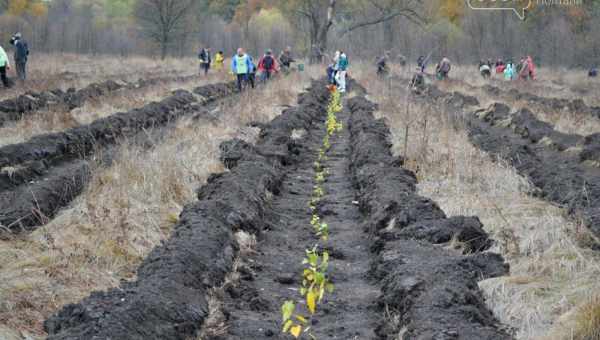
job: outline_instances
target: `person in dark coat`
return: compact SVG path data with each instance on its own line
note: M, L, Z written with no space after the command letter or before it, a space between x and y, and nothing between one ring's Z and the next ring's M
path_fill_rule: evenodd
M28 60L29 52L28 44L22 37L21 33L17 33L11 38L10 42L15 48L14 57L17 75L19 80L26 81L26 65Z
M211 56L211 52L210 47L209 47L201 49L199 54L200 64L200 72L204 71L204 72L205 77L208 73L212 61Z

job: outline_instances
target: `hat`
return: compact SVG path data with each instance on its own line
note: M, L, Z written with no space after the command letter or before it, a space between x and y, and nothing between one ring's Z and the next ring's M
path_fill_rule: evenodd
M22 36L20 32L18 32L13 36L16 38L21 38Z

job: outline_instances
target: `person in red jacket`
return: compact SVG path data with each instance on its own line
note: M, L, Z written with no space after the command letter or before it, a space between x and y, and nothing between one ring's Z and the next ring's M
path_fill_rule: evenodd
M261 74L261 80L266 81L270 79L272 74L277 72L278 68L277 60L273 57L271 49L266 51L264 56L259 59L258 69Z

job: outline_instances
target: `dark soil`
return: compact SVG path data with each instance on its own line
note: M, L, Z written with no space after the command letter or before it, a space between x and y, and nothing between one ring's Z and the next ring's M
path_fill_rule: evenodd
M32 138L27 142L0 147L0 223L14 233L29 230L47 222L59 209L72 201L83 189L89 177L90 166L86 162L101 150L107 150L124 138L135 137L141 132L169 125L184 115L194 114L201 111L203 106L235 93L235 86L230 83L205 85L194 90L198 97L187 91L179 90L160 102L151 103L141 108L99 119L89 124L69 129L63 132L40 135Z
M199 201L186 207L170 239L152 252L139 268L137 280L110 291L94 293L80 303L67 306L45 323L50 339L186 339L194 336L208 316L207 293L210 288L221 287L225 332L206 338L214 340L288 339L281 332L281 304L288 299L298 300L303 257L318 241L310 224L311 213L308 204L312 196L315 172L313 164L324 137L328 95L325 82L319 81L300 98L298 107L288 109L270 123L263 126L256 146L236 139L223 144L221 158L230 171L212 176L198 192ZM400 333L407 339L511 339L486 307L477 285L481 279L505 274L508 269L499 255L481 252L489 247L491 242L476 217L447 217L433 201L415 195L415 175L401 167L402 160L392 157L386 124L373 118L374 105L361 97L347 101L346 109L337 116L345 128L332 137L325 165L330 173L323 185L326 194L317 208L332 232L329 241L320 243L332 256L329 273L336 290L325 298L312 321L312 331L318 339L397 339ZM241 254L232 234L239 231L255 235L258 241L254 252ZM225 275L234 269L233 262L236 257L239 280L224 282ZM460 251L444 247L452 238L464 245ZM304 131L302 138L292 139L292 131Z
M530 180L539 190L536 194L545 199L566 208L567 212L576 218L582 220L596 236L600 236L600 225L597 217L600 210L600 169L582 163L579 155L567 152L562 152L543 144L533 143L531 139L522 136L509 127L494 124L493 120L478 118L493 116L494 106L487 111L475 113L470 116L469 125L469 137L474 145L489 153L494 158L499 157L508 161L522 175Z
M501 103L492 104L489 108L479 110L470 114L465 106L458 106L446 104L456 94L446 93L435 88L425 100L432 100L442 104L445 110L455 110L457 115L465 116L470 140L477 147L489 153L493 160L500 158L508 161L523 176L529 179L537 189L533 194L565 208L567 213L578 221L582 221L596 237L600 237L600 169L597 165L600 155L600 137L596 134L584 137L576 134L567 134L554 130L553 126L539 120L527 109L512 112L509 106ZM600 245L595 240L587 240L588 246L600 249ZM577 148L583 150L578 153Z
M303 151L295 164L290 166L279 195L275 198L267 216L265 229L260 233L257 255L244 260L252 267L251 275L243 279L238 287L228 287L225 308L229 321L228 334L221 339L282 339L280 307L285 300L298 300L300 296L297 289L300 285L301 262L306 250L312 248L318 241L310 224L311 212L308 205L312 196L315 172L312 166L325 135L325 110L323 106L317 120L307 127L308 133L300 142ZM330 276L336 290L323 304L323 309L314 317L313 334L319 339L377 339L375 331L380 314L377 307L379 289L370 282L368 274L372 258L369 251L370 242L359 226L362 219L357 205L353 204L355 197L350 171L350 132L346 129L331 139L331 148L324 166L329 169L330 174L323 186L326 193L318 208L323 222L327 223L332 231L330 240L321 244L331 253ZM342 122L347 123L348 113L337 116Z
M267 126L256 147L238 141L224 146L224 159L236 159L227 162L232 170L211 176L207 184L198 191L198 201L185 207L170 239L155 249L144 261L138 270L137 280L107 292L96 292L78 304L68 305L44 323L50 339L185 339L194 336L208 315L207 290L222 285L226 273L233 269L233 261L238 246L233 240L233 233L240 230L257 234L266 227L265 222L267 211L272 203L272 197L279 194L286 171L280 161L282 157L290 162L301 154L291 137L291 130L308 124L323 114L328 95L322 83L317 83L310 92L299 98L301 110L289 109ZM238 158L236 148L245 149L244 158ZM275 150L280 150L275 157L268 156Z
M118 91L129 89L136 89L146 87L164 82L173 81L188 81L197 78L197 74L191 76L159 77L143 80L141 79L137 82L114 81L110 80L99 83L94 83L78 90L71 88L66 91L59 89L50 90L42 92L28 92L15 98L0 101L0 128L7 122L19 120L24 116L33 114L40 110L59 107L63 107L68 110L72 110L83 105L86 101L100 99L101 97L113 94Z
M477 285L478 280L507 274L508 267L499 255L479 252L488 248L491 242L478 219L471 217L456 217L448 219L435 202L416 194L415 186L417 181L413 173L400 167L401 162L391 156L389 141L389 131L382 121L376 121L373 116L373 104L362 98L356 98L347 103L352 112L349 124L351 134L353 182L358 189L360 208L365 217L364 228L372 239L372 249L376 255L370 271L381 288L381 295L378 300L381 310L390 313L380 322L376 332L381 339L397 339L400 333L407 339L511 339L510 335L505 331L487 308ZM473 255L463 255L460 251L446 249L439 246L453 238L465 244L463 252Z
M509 100L524 101L528 103L528 105L535 106L542 110L561 113L577 114L584 117L589 116L600 118L600 107L587 105L581 98L573 99L540 96L515 88L511 88L507 90L491 84L487 84L481 87L475 87L463 82L462 85L465 86L471 90L476 90L480 89L492 96L501 99Z

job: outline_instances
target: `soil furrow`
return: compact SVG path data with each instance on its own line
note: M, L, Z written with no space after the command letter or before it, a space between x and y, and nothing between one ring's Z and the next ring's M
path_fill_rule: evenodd
M349 106L352 111L349 127L352 137L352 168L355 184L359 192L359 205L366 219L364 226L372 239L371 249L377 256L372 265L371 273L382 289L378 303L384 317L377 329L378 337L386 339L511 339L510 335L487 308L477 282L483 279L507 274L508 269L500 255L483 252L491 243L478 218L461 216L448 219L436 203L416 194L416 178L413 173L400 167L403 160L393 158L390 151L389 131L384 122L375 120L373 116L375 106L362 97L350 101ZM452 249L441 245L453 246L460 245L459 249Z
M523 176L529 179L539 190L533 194L565 208L567 213L577 220L582 222L593 234L581 241L595 249L599 249L600 225L600 170L597 166L599 150L598 135L583 136L558 132L549 124L539 121L526 109L511 113L511 108L503 104L496 103L485 109L481 109L471 113L465 113L471 101L463 99L468 97L456 92L449 94L430 87L431 100L435 100L455 115L465 117L470 141L477 147L493 156L507 161Z
M330 277L335 289L312 319L310 332L319 339L395 339L399 336L420 339L507 339L511 338L487 308L476 283L482 279L506 274L507 267L500 255L482 252L492 244L477 218L467 217L446 218L436 204L416 195L414 175L398 167L400 161L391 157L387 137L389 132L382 122L376 122L371 114L375 107L362 98L349 100L349 109L338 114L338 118L347 128L331 139L331 146L325 166L330 173L323 186L325 195L317 207L322 220L329 225L330 238L322 247L330 253ZM227 339L253 339L280 338L281 318L279 308L284 300L298 298L302 268L297 258L318 242L309 223L311 213L307 206L313 190L314 162L326 131L316 128L301 140L308 153L298 166L291 169L271 207L267 231L259 238L257 255L246 259L242 277L238 286L230 285L225 288L225 312L229 319ZM436 244L461 243L464 256L459 250L443 249Z
M241 281L240 287L230 287L225 306L230 319L228 339L252 339L279 338L281 329L280 305L286 300L299 298L297 289L302 271L301 260L307 249L311 249L318 241L310 225L311 213L308 204L313 193L314 163L326 132L323 121L318 121L301 141L305 152L300 163L291 169L284 180L280 193L273 202L267 222L268 231L264 232L257 245L258 255L245 260L254 266L254 273ZM322 310L314 316L314 323L311 333L319 339L375 339L375 327L380 316L375 305L380 290L368 281L368 272L370 265L369 242L360 229L361 217L358 206L354 204L355 194L349 170L350 160L350 136L348 130L343 130L331 138L331 147L324 165L330 173L323 185L325 194L318 207L323 222L328 224L331 231L329 240L323 246L331 254L330 278L335 287L334 293L327 297ZM338 114L338 120L345 124L348 118L347 112Z
M475 87L470 85L466 85L469 89L474 90L479 89L493 97L526 102L530 105L536 105L545 110L573 114L589 115L595 118L600 118L600 107L587 105L582 98L575 99L571 99L552 97L553 98L540 96L514 88L508 90L504 90L496 86L487 84L482 87Z
M539 190L535 195L566 208L568 213L577 219L582 221L596 237L600 237L599 221L600 211L600 171L596 168L580 163L578 158L563 152L550 149L523 138L509 128L493 125L478 117L476 113L469 118L469 138L474 145L487 152L492 156L507 160L522 175L530 180ZM597 241L589 240L592 247L598 248Z
M314 190L315 161L327 132L325 128L328 95L324 82L316 82L308 93L300 97L298 107L286 110L270 123L262 126L260 137L255 147L237 139L223 143L221 159L231 171L212 176L198 192L199 201L186 207L170 239L151 253L140 266L137 280L107 292L93 294L80 303L68 306L44 323L50 339L106 338L117 339L178 339L194 337L202 326L205 339L258 339L281 338L281 306L284 300L298 299L304 252L319 243L332 257L328 274L335 288L311 319L311 333L319 339L444 339L511 339L486 306L476 283L482 279L505 274L508 268L497 254L482 252L492 244L476 217L447 218L435 203L415 194L415 175L401 167L402 159L392 158L386 124L373 118L375 106L362 97L348 99L346 109L336 117L345 128L332 136L324 165L329 174L323 185L325 194L315 208L330 227L329 240L320 243L310 224L311 212L309 205ZM220 287L223 323L217 332L206 331L209 326L211 291ZM239 234L254 236L259 240L249 252L240 241ZM444 245L463 245L456 250Z
M292 164L301 152L291 137L293 129L301 129L318 117L328 97L323 82L313 84L312 91L300 97L300 108L287 109L282 115L263 127L260 139L256 147L237 140L224 144L222 158L231 171L211 176L198 193L199 201L186 206L170 239L151 253L140 266L136 281L122 284L120 288L104 292L94 293L79 304L68 305L44 324L50 339L108 338L115 339L181 339L193 337L208 315L208 290L222 285L226 274L234 268L234 256L239 250L232 234L240 232L255 233L264 228L266 210L273 196L278 194L285 171L281 164Z
M198 78L197 74L196 75L180 76L151 78L143 80L141 79L136 82L116 81L109 80L99 83L94 83L78 90L71 88L66 91L60 89L56 89L40 92L29 92L12 99L6 99L0 102L0 127L4 126L7 122L21 120L24 116L35 114L38 110L47 109L55 107L63 107L69 111L82 106L88 101L112 94L118 91L138 89L165 82L183 82Z
M95 121L91 124L77 127L61 132L37 136L24 143L10 145L0 148L0 186L3 190L0 194L0 224L10 231L17 232L30 229L44 223L55 214L58 209L73 200L82 190L89 177L89 157L100 150L106 150L123 138L132 137L147 130L168 125L185 115L201 111L199 107L234 94L234 85L230 83L224 84L212 84L197 88L194 92L199 98L187 91L175 91L173 95L157 103L152 103L129 112L119 113ZM110 157L104 157L100 162L110 161ZM78 167L74 163L82 165Z

